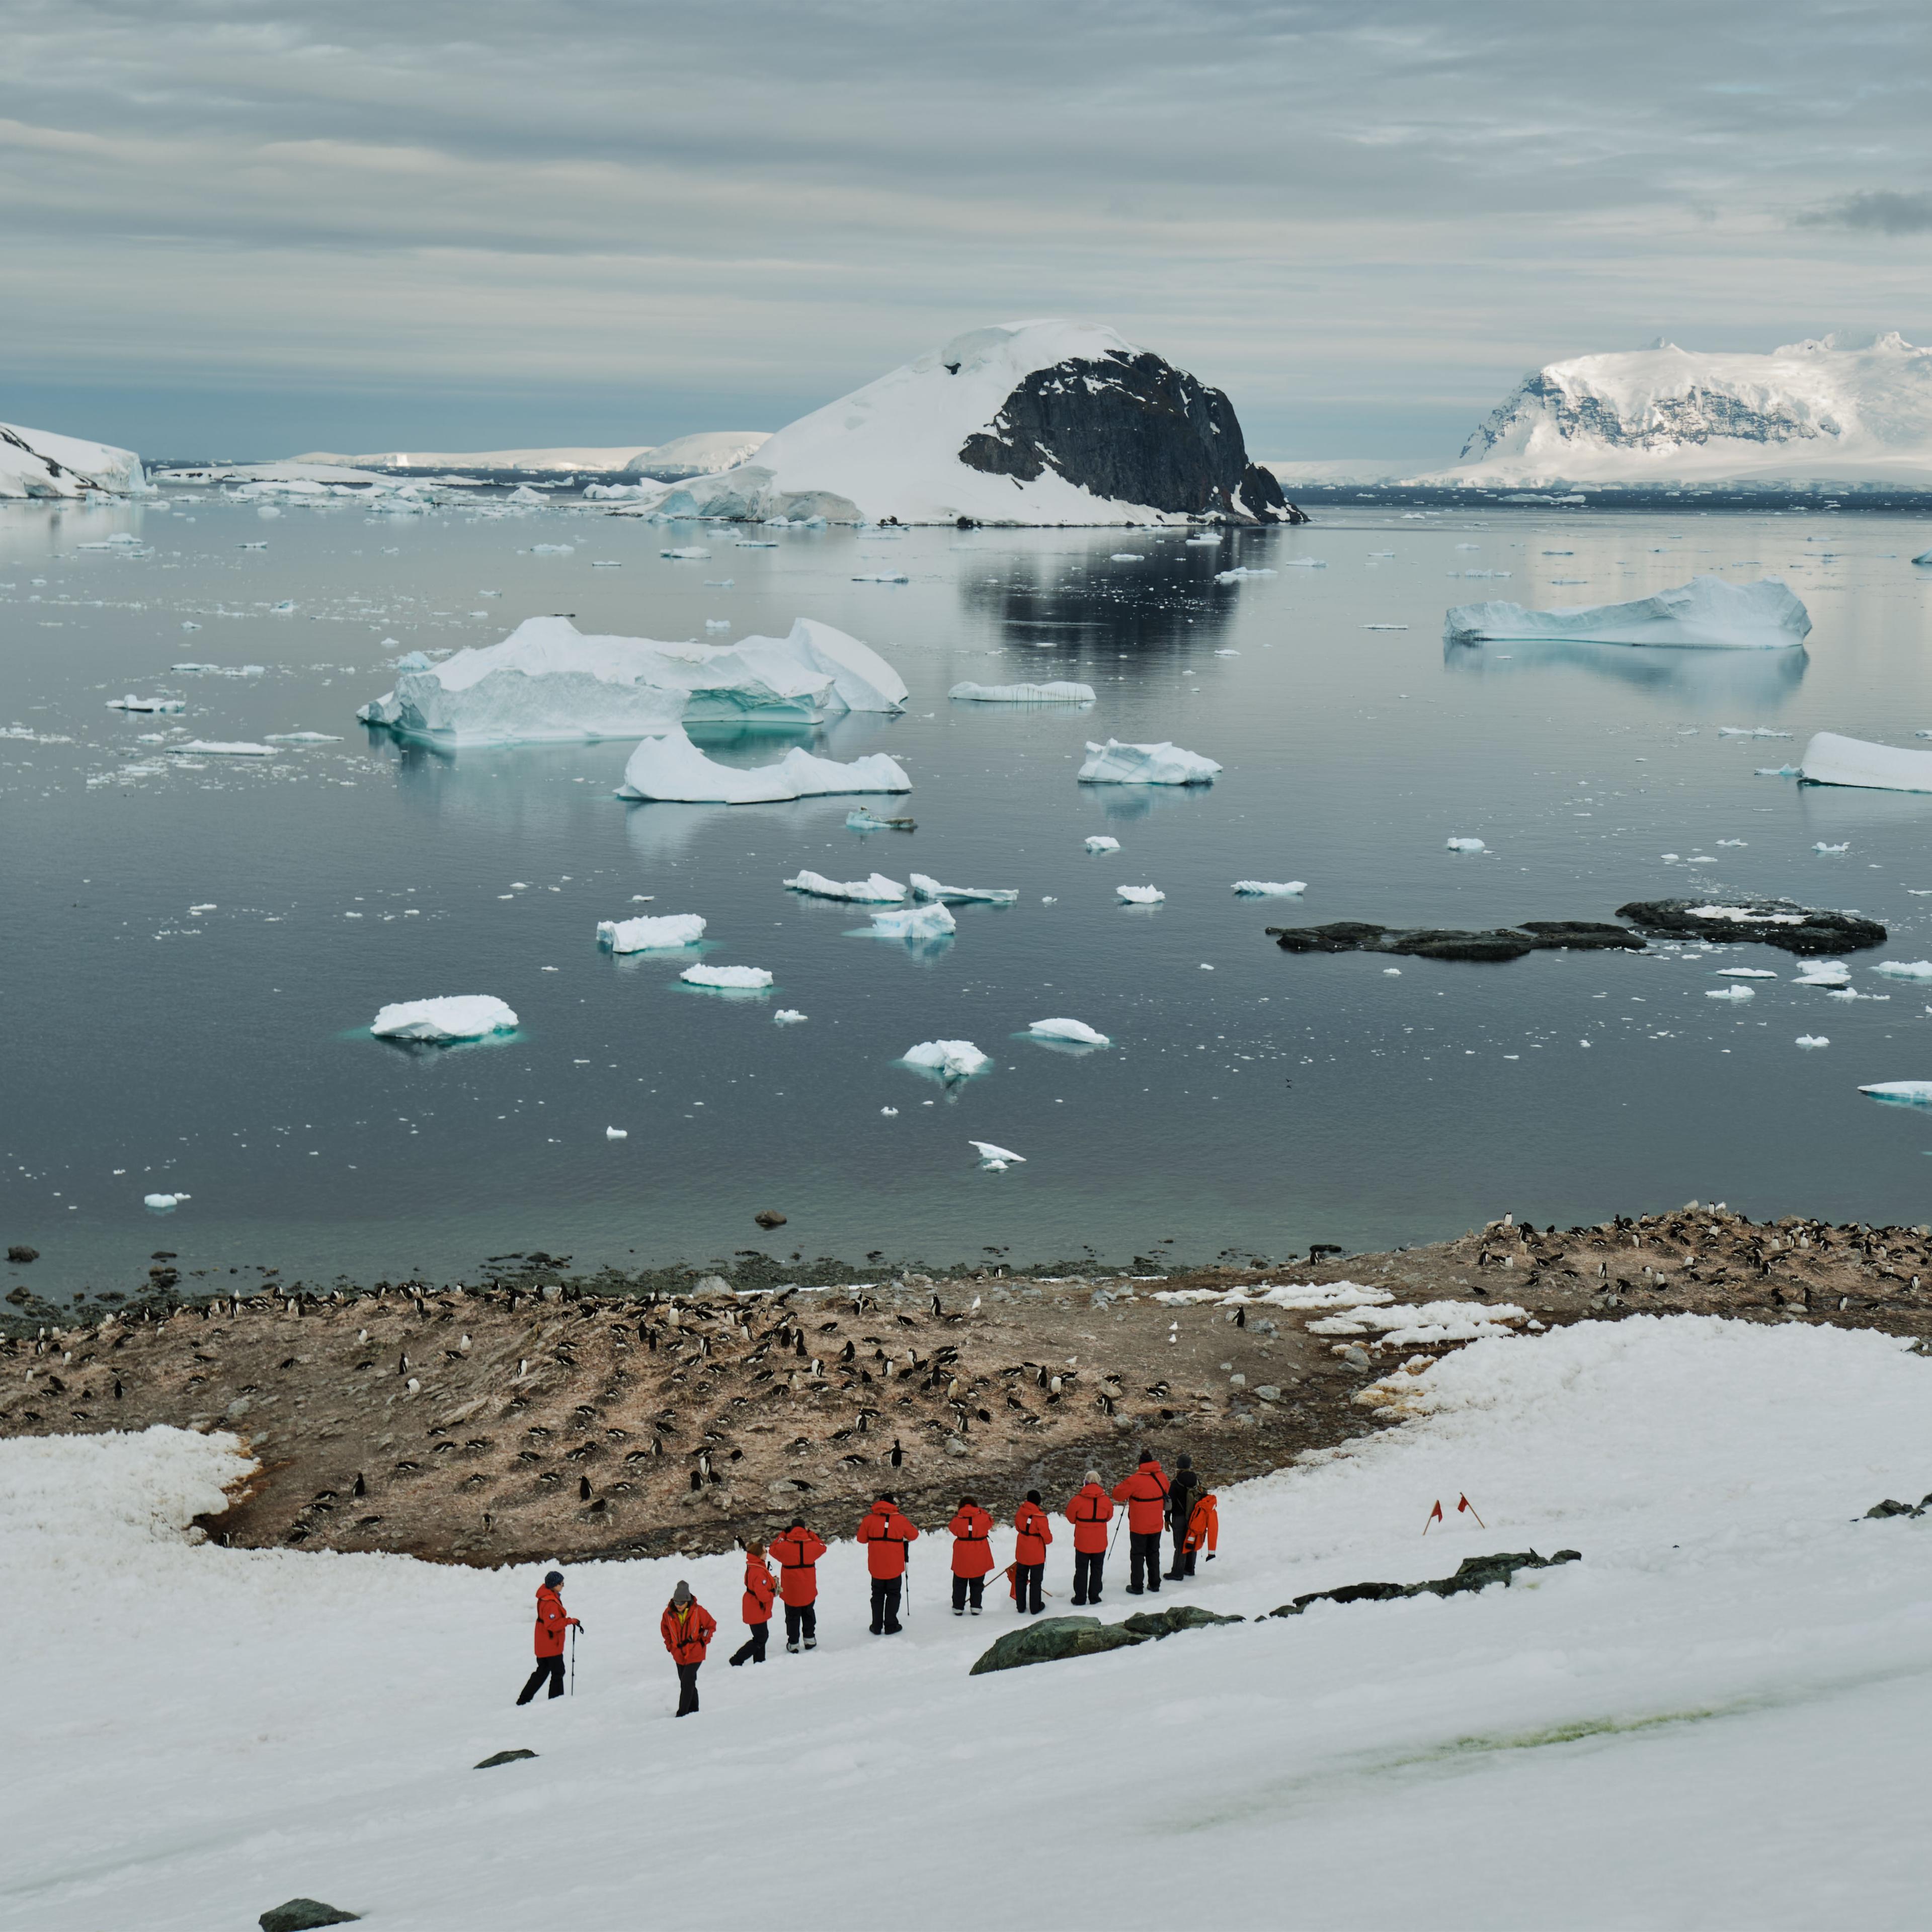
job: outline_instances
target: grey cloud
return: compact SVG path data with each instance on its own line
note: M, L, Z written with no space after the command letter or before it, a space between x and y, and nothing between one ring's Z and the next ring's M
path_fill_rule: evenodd
M1796 217L1798 225L1874 231L1891 236L1916 234L1932 230L1932 193L1885 190L1862 191L1844 196L1822 208L1806 211Z

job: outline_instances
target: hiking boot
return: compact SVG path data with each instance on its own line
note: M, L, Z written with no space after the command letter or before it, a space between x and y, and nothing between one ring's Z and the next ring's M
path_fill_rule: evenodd
M1131 1595L1144 1594L1143 1586L1132 1585L1126 1586L1125 1594Z
M798 1642L793 1641L788 1641L784 1646L788 1654L797 1654L800 1647Z
M886 1624L884 1628L884 1634L897 1634L901 1633L902 1625L896 1622Z
M1070 1600L1072 1606L1077 1607L1084 1606L1088 1600L1084 1596L1076 1595Z
M804 1648L808 1650L815 1649L817 1646L815 1637L808 1637L804 1641Z
M970 1614L976 1617L982 1614L982 1606L976 1604L970 1606Z
M952 1613L956 1616L962 1616L964 1613L963 1606L954 1606Z

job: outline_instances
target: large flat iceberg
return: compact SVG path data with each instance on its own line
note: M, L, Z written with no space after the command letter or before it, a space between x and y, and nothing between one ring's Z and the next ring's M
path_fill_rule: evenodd
M695 965L686 968L680 975L680 980L698 988L727 992L758 992L769 989L773 983L773 975L769 970L740 966L716 967Z
M913 940L938 940L951 936L957 924L950 909L943 903L926 903L873 913L869 935Z
M0 422L0 498L75 498L96 494L124 494L144 492L150 488L138 454L117 447Z
M1932 794L1932 752L1894 747L1828 733L1818 733L1808 743L1798 772L1802 780L1813 784Z
M1024 682L992 686L965 681L951 687L948 694L950 699L963 701L1022 704L1092 704L1096 699L1093 687L1076 682L1055 681L1042 684Z
M916 1044L903 1056L903 1064L937 1074L948 1082L974 1076L992 1065L991 1058L969 1040L931 1040Z
M1125 743L1110 738L1104 745L1088 742L1088 758L1077 775L1078 782L1182 785L1210 783L1222 768L1219 764L1166 742L1152 744Z
M976 889L946 886L928 875L915 872L910 874L910 884L916 897L930 901L1011 904L1017 902L1018 889Z
M369 1030L376 1036L404 1041L437 1043L477 1040L516 1028L518 1017L504 1000L492 996L447 996L388 1004L380 1010Z
M813 896L859 903L895 903L904 901L907 896L905 886L876 872L865 880L840 882L809 870L803 870L798 874L782 882L788 889Z
M756 635L719 646L580 633L566 616L529 618L497 644L459 651L438 664L400 664L394 690L358 711L362 721L448 746L638 737L681 724L722 722L798 727L852 711L894 712L904 706L908 688L889 664L868 646L830 626L801 618L783 639Z
M1042 1040L1098 1048L1111 1046L1111 1038L1087 1024L1072 1018L1060 1017L1038 1020L1030 1023L1028 1030L1031 1037Z
M747 770L723 765L706 757L680 728L662 736L646 737L628 759L616 796L634 800L737 804L779 802L803 797L868 792L890 793L909 791L911 782L894 759L877 753L847 764L824 759L796 747L773 764Z
M704 938L707 921L700 915L640 916L627 920L599 922L596 930L598 942L614 953L627 953L655 950L680 948L697 943Z
M1670 647L1763 650L1801 646L1812 628L1805 606L1783 580L1770 577L1742 585L1700 574L1688 584L1625 603L1591 607L1559 607L1542 611L1501 601L1453 608L1446 615L1444 642L1452 645L1493 641L1560 640Z

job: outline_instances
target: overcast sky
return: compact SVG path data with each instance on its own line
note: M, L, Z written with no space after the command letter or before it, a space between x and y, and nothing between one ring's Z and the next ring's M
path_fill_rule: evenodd
M1257 454L1446 456L1528 366L1668 336L1693 347L1763 347L1829 329L1932 333L1932 63L1928 8L1792 0L1348 0L1320 7L1253 0L740 0L701 8L636 0L0 0L1 416L177 455L656 440L700 428L771 428L967 327L1033 314L1098 319L1228 390Z

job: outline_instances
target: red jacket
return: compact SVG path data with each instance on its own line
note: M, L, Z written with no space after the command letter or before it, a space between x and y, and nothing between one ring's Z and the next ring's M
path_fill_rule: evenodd
M742 1610L742 1621L748 1625L764 1623L770 1620L778 1580L764 1558L747 1555Z
M881 1499L876 1502L856 1532L858 1540L866 1544L869 1573L875 1579L891 1580L902 1576L906 1567L907 1546L920 1532L892 1504Z
M1016 1561L1026 1567L1044 1564L1046 1546L1054 1540L1048 1519L1042 1508L1030 1502L1022 1502L1016 1512L1015 1527L1018 1534Z
M1218 1541L1218 1511L1216 1499L1213 1493L1204 1493L1194 1505L1186 1529L1184 1550L1195 1552L1204 1547L1210 1554L1216 1551Z
M716 1621L694 1598L681 1610L674 1605L668 1605L661 1620L661 1632L667 1649L678 1664L701 1664L716 1628Z
M1136 1474L1114 1486L1113 1497L1128 1505L1128 1526L1131 1533L1137 1534L1159 1534L1164 1526L1166 1502L1170 1486L1156 1460L1142 1465Z
M578 1625L578 1620L567 1616L560 1596L553 1588L544 1585L537 1592L535 1634L535 1654L538 1659L560 1656L564 1652L566 1628Z
M1084 1484L1068 1504L1064 1514L1074 1526L1074 1546L1076 1552L1086 1554L1103 1553L1108 1547L1108 1532L1106 1526L1114 1512L1114 1503L1098 1482Z
M800 1607L814 1604L817 1594L816 1561L826 1553L826 1545L810 1530L800 1527L771 1540L769 1552L782 1566L779 1587L782 1600L788 1606Z
M982 1577L991 1573L994 1564L988 1539L994 1523L988 1513L975 1505L963 1507L952 1520L948 1529L955 1539L952 1555L952 1574L960 1577Z

